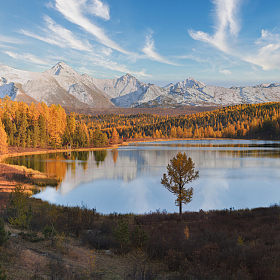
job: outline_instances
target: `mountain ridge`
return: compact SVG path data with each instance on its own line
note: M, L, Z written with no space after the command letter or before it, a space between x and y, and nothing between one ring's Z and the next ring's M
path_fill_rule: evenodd
M42 73L24 71L12 68L4 65L0 65L0 75L1 79L0 86L0 97L2 98L6 95L10 96L12 100L16 100L20 99L19 96L24 94L29 97L28 100L33 99L37 102L44 102L48 105L55 104L59 104L63 106L82 108L98 108L102 107L107 108L113 108L114 106L107 96L106 96L94 87L94 85L88 85L86 80L77 72L63 62L59 62L50 69ZM16 83L19 85L14 88L14 93L11 92L7 94L4 90L8 86Z
M48 105L55 104L59 104L64 107L83 108L108 108L121 107L128 108L132 107L141 108L153 107L166 108L172 108L185 105L192 106L227 106L231 105L261 103L276 101L280 101L280 83L274 83L272 84L264 83L254 86L234 86L229 88L207 85L191 77L175 84L171 83L163 87L142 82L128 73L118 78L112 79L98 79L85 74L80 74L64 62L60 61L51 68L41 73L18 70L5 65L0 65L0 98L4 98L7 94L13 100L32 102L44 102Z

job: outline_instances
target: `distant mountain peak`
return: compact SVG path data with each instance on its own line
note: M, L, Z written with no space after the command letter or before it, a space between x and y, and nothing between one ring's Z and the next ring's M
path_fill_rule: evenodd
M195 79L191 77L188 78L180 82L175 83L177 84L170 83L162 88L166 89L170 89L171 87L176 88L181 88L192 87L201 88L206 86L207 85L202 82L200 82Z
M181 86L179 87L194 87L192 86L198 87L202 87L207 86L202 82L200 82L195 79L191 77L190 77L187 79L183 80L183 81L176 84L177 86L177 84Z
M46 73L53 76L75 76L80 75L73 69L68 65L65 63L61 61L56 64L50 69L44 72L45 73Z
M128 73L127 73L121 77L124 78L130 78L138 80L135 78L135 77Z
M180 82L168 85L162 88L156 85L143 83L133 76L128 73L119 78L109 79L96 79L85 74L81 75L64 62L60 61L50 69L42 73L36 73L14 69L10 67L0 65L0 98L8 95L14 100L31 102L44 102L47 104L60 104L66 107L93 108L109 108L114 106L113 103L117 106L124 107L173 107L185 105L192 106L224 106L240 104L280 101L280 83L268 84L265 83L255 86L236 87L228 88L206 85L190 77Z
M137 78L128 73L124 75L117 79L120 82L131 83L129 82L135 83L142 84Z

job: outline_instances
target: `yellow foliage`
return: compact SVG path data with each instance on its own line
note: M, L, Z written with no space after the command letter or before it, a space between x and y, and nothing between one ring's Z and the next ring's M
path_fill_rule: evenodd
M188 226L186 226L184 230L184 234L186 239L189 240L189 235L190 235Z
M7 153L8 150L7 149L8 146L7 141L7 135L5 131L4 126L1 121L1 118L0 121L0 154L4 154Z

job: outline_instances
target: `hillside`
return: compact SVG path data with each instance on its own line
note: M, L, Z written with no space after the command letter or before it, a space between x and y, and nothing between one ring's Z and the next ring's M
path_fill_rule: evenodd
M30 103L44 102L48 105L55 104L59 104L63 107L73 110L88 110L92 108L113 108L117 107L128 108L176 108L184 106L194 107L209 106L219 106L219 107L243 104L251 104L271 102L276 102L280 101L280 85L279 83L240 87L236 86L229 88L207 85L192 78L162 87L152 84L143 83L131 75L127 74L119 78L111 79L97 79L86 74L81 75L65 63L59 62L50 69L42 73L36 73L14 69L7 66L0 66L0 98L4 98L7 94L12 100Z
M19 101L23 101L30 104L32 102L36 103L45 102L47 105L56 104L73 108L110 108L114 107L107 96L99 90L85 78L63 62L59 62L58 64L43 73L36 73L14 69L7 66L0 66L0 98L4 98L6 95L10 96L12 100Z

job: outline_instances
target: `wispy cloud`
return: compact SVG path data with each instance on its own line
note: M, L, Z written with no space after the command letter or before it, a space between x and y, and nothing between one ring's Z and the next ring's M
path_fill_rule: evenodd
M152 78L153 76L146 73L146 69L144 69L141 71L131 72L132 74L137 76L138 77L148 77Z
M124 73L129 73L138 77L153 77L150 75L148 73L147 75L145 70L137 71L130 69L125 65L121 64L119 64L111 60L102 58L94 57L88 57L88 61L94 63L94 65L97 65L114 71L118 71Z
M207 63L212 64L213 62L209 59L211 58L203 59L198 56L196 56L189 54L185 55L176 56L176 58L181 59L189 59L195 61L199 63Z
M139 71L136 71L127 67L126 65L118 63L114 61L108 56L101 51L99 50L98 50L91 53L84 53L76 51L66 52L65 55L67 57L79 57L79 63L77 64L82 65L82 66L75 68L81 73L85 73L91 75L91 74L96 75L97 72L98 74L98 67L120 72L124 74L129 73L138 77L153 77L145 72L147 71L143 69ZM50 59L55 61L59 60L55 57L51 57ZM69 60L65 57L64 61L66 62ZM72 61L72 63L76 63L74 62Z
M200 31L188 30L189 34L193 39L207 43L211 45L226 54L234 56L241 60L248 62L255 65L259 66L265 70L268 70L276 68L280 69L280 35L272 33L267 30L261 30L261 37L254 42L256 43L250 46L244 44L236 49L236 46L231 43L237 40L240 29L238 13L242 0L214 0L216 24L215 27L216 31L213 35Z
M227 75L231 75L232 74L230 70L225 69L223 70L218 71L222 74Z
M104 46L97 46L93 47L89 42L83 42L77 38L71 31L63 27L52 20L49 16L45 16L44 18L46 26L43 28L41 28L42 34L40 35L34 33L27 30L21 30L20 33L25 35L42 41L52 45L58 46L65 49L68 54L69 52L69 57L79 57L85 61L85 62L89 62L93 65L99 66L108 69L124 73L129 73L133 74L137 76L141 76L150 77L150 75L146 74L144 70L140 71L132 71L124 65L111 60L112 49L108 47ZM9 56L15 59L27 62L29 58L32 63L36 61L41 62L38 64L47 64L45 63L41 63L45 60L41 60L28 54L21 55L17 53L13 52L6 52Z
M111 56L112 52L113 52L112 49L104 47L102 49L102 53L107 56Z
M154 40L152 36L153 32L151 29L149 32L149 35L146 36L146 42L145 46L142 51L146 54L148 58L152 59L152 60L167 64L178 66L180 66L179 65L170 61L166 59L156 52L155 48L155 44Z
M24 62L31 63L39 65L49 65L50 63L49 61L43 60L31 54L27 53L23 54L19 54L14 52L6 51L4 51L4 53L13 58L17 60L23 61Z
M243 59L248 62L252 63L261 67L265 70L268 70L276 68L280 69L280 35L272 33L267 30L261 30L261 37L255 42L255 46L253 51L252 51L248 54L243 55Z
M16 44L23 44L23 41L18 39L6 36L4 36L0 34L0 41L1 43Z
M228 45L227 40L228 36L232 36L236 37L240 29L238 22L239 22L237 15L238 10L239 6L241 0L217 0L213 1L215 5L216 25L215 26L216 31L214 35L210 35L202 31L188 30L189 34L193 39L209 43L218 49L224 52L230 52L230 49Z
M103 1L97 0L93 0L91 4L89 5L89 9L87 9L87 11L96 16L102 18L106 20L109 20L110 18L110 13L108 4L101 2Z
M55 0L55 7L66 19L75 24L83 28L87 32L91 34L95 37L97 41L104 45L121 53L129 55L134 55L133 53L128 51L124 49L106 35L104 30L91 22L85 15L88 12L92 13L92 7L94 7L94 2L102 2L100 1L93 1L91 6L87 6L87 0ZM100 9L101 10L105 8ZM108 10L109 13L109 7Z
M78 50L85 51L91 51L91 46L87 41L83 42L76 38L72 32L58 24L54 21L48 16L45 16L44 18L47 28L48 29L43 29L44 33L44 37L31 32L27 30L22 30L19 32L25 35L45 42L54 45L56 45L63 48L68 47Z

